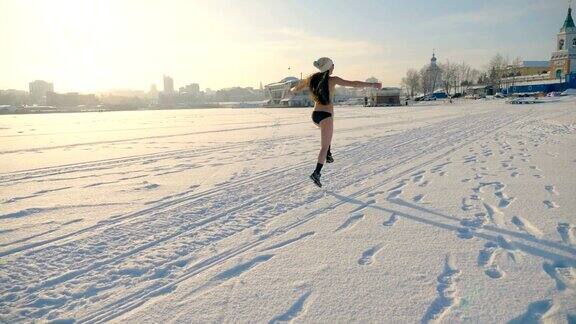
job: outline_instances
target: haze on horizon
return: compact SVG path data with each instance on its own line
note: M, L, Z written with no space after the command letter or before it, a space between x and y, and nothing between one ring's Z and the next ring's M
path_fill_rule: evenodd
M146 90L154 83L161 89L163 73L172 76L177 87L190 83L199 83L202 88L216 89L233 86L256 86L277 81L289 75L298 76L313 73L312 61L321 56L331 56L335 62L337 75L352 79L364 79L373 75L389 86L397 86L408 68L419 68L427 63L434 47L441 61L465 62L480 69L497 51L512 58L519 56L527 60L548 60L555 45L555 37L565 17L568 0L506 0L466 1L450 0L439 3L423 0L391 1L364 0L355 2L322 0L309 3L303 0L287 1L201 1L167 0L163 1L109 0L0 0L0 37L3 49L0 59L0 89L27 89L28 82L38 79L54 82L56 91L98 92L116 88Z

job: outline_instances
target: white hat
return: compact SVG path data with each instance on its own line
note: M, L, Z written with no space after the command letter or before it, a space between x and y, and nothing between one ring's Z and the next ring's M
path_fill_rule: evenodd
M333 62L330 58L326 57L321 57L323 58L320 58L313 63L314 66L320 70L320 72L325 72L332 68L334 66Z

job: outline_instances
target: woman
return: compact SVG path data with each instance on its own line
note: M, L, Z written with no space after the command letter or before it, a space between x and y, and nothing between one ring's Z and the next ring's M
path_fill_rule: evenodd
M314 62L314 66L321 71L312 75L290 90L293 94L308 88L315 103L314 110L312 114L312 121L320 128L321 134L321 148L318 157L316 168L310 177L318 187L323 187L320 180L321 174L321 170L325 162L332 164L333 160L330 149L333 131L333 118L334 112L333 101L336 85L359 88L368 87L381 88L381 83L372 83L357 81L348 81L335 76L330 76L335 68L331 58L323 57Z

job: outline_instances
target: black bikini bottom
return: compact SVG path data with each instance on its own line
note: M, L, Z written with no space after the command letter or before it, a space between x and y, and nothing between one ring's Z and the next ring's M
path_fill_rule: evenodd
M312 115L312 119L315 124L319 125L322 120L326 118L332 117L332 114L328 112L322 111L313 111Z

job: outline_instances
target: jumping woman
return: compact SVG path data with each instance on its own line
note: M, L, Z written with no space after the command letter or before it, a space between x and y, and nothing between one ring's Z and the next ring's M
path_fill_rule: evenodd
M293 93L309 89L311 96L315 103L312 115L312 121L320 128L321 134L321 147L317 161L316 168L310 177L318 187L322 187L321 180L321 170L325 162L330 163L334 161L330 150L333 131L333 118L334 112L333 101L336 85L359 88L372 87L380 89L381 83L372 83L357 81L348 81L335 76L330 76L335 68L331 58L323 57L312 63L319 71L301 82L289 91Z

